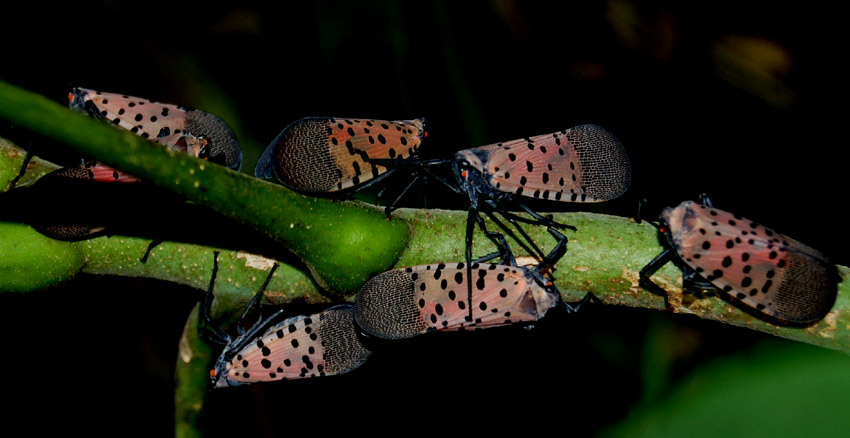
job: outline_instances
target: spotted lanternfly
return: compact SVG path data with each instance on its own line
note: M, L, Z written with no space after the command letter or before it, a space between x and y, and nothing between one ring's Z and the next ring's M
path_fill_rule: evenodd
M199 321L199 330L214 341L227 344L210 374L211 386L218 388L261 382L296 379L343 374L356 368L366 361L372 353L361 344L354 322L354 307L350 305L339 305L309 316L298 316L282 319L282 309L266 320L256 323L250 330L244 331L243 325L244 313L238 324L239 337L232 338L220 328L210 328L209 305L212 299L212 291L217 270L217 252L207 297L202 302L203 325ZM258 303L273 273L273 269L251 303L249 310Z
M722 290L750 308L786 323L807 324L820 320L829 312L835 302L839 277L837 269L822 253L750 220L712 207L709 201L705 205L687 200L676 207L664 209L659 227L671 249L665 250L640 271L641 282L653 291L666 296L666 292L651 281L650 276L673 258L671 248L685 264L684 286L686 290L697 288L714 288Z
M105 183L111 182L120 183L136 183L140 180L101 163L93 162L87 162L77 166L66 167L56 170L44 176L43 178L55 178L82 181L89 181Z
M354 324L354 307L350 305L339 305L313 315L288 318L270 327L263 333L245 340L238 338L221 355L211 375L212 386L220 388L251 383L335 375L348 372L360 366L372 354L360 343Z
M567 130L459 151L455 154L454 165L457 178L464 190L497 198L513 195L567 202L598 202L611 200L623 194L630 184L630 164L623 146L615 136L605 129L595 125L582 125Z
M386 339L402 339L432 331L455 331L487 328L519 323L537 321L560 302L560 295L552 282L547 280L535 269L506 265L474 263L471 267L474 288L471 318L466 297L468 273L464 263L436 264L396 269L378 275L362 286L355 300L355 314L357 325L367 334Z
M39 185L48 184L64 184L68 182L84 184L88 182L97 183L117 183L122 184L139 183L139 179L101 163L93 162L87 162L80 165L61 168L47 174L39 180ZM31 225L42 234L53 239L69 241L75 241L93 238L102 235L106 230L102 223L85 224L81 223L65 223L61 224L36 222ZM209 154L209 142L203 137L196 137L185 133L175 144L175 148L180 148L191 155L203 158ZM141 259L142 263L146 261L150 248ZM51 219L46 217L42 219Z
M311 117L298 120L289 125L275 138L263 153L255 168L255 176L259 178L275 177L284 185L293 190L313 194L327 194L349 189L359 190L387 176L393 169L386 167L393 162L400 162L415 157L422 140L426 135L423 119L392 121L364 119L318 118Z
M233 132L222 120L211 114L190 108L169 104L164 104L141 98L80 88L74 88L68 96L71 108L110 123L176 150L238 170L241 166L242 153L238 142Z
M630 184L630 164L623 145L612 133L596 125L582 125L553 133L482 146L457 152L451 164L458 186L452 188L457 192L466 194L470 202L466 236L466 263L470 264L472 256L472 230L475 222L492 239L500 234L488 232L478 211L482 211L494 221L493 212L498 213L511 223L538 257L543 257L543 253L517 222L546 226L557 241L556 249L565 249L567 238L556 229L576 229L570 226L557 223L535 212L521 201L521 197L568 202L599 202L613 199L624 193ZM499 204L512 204L531 214L532 220L505 211ZM549 257L549 262L553 263L558 259Z

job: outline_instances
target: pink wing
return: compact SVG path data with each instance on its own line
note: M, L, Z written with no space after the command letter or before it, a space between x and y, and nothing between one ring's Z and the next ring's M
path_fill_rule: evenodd
M299 316L287 319L269 328L264 334L237 353L230 362L220 364L221 368L216 370L216 387L223 387L249 383L294 379L341 374L353 370L363 363L372 353L363 347L358 338L354 325L353 308L348 305L340 305L310 316Z
M186 146L177 142L203 138L210 144L210 158L217 163L236 169L241 166L241 148L235 136L228 126L218 117L202 111L175 105L156 102L142 98L75 87L69 95L70 107L113 124L138 135L177 150L186 151Z
M489 158L483 171L490 176L489 183L499 190L529 197L569 202L598 202L613 199L624 193L630 182L630 165L622 144L608 131L595 125L581 125L568 130L476 148L489 152Z
M678 252L685 262L709 281L752 308L786 321L802 323L817 321L827 314L834 303L837 292L838 270L822 253L774 231L742 217L688 201L677 207L679 212L670 213L685 218L676 229L671 225L674 241L678 246Z
M487 264L473 264L473 320L469 322L468 295L465 266L462 262L448 266L444 264L420 266L390 271L375 277L362 287L356 299L356 318L358 325L368 333L382 338L393 339L405 338L432 331L451 331L486 328L539 320L552 307L557 304L559 297L546 291L542 286L538 285L524 268Z

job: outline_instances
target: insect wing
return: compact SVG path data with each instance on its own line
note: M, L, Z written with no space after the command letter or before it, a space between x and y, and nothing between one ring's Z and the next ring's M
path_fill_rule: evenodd
M58 169L45 176L45 178L57 178L65 180L104 182L129 183L139 182L139 180L133 177L101 163L92 162L88 162L84 164Z
M796 323L807 323L819 320L832 309L837 293L838 274L836 267L822 253L750 220L691 201L687 201L674 208L665 210L661 218L669 225L670 241L681 258L707 280L754 309L783 320Z
M225 352L219 360L213 380L216 387L236 386L242 384L333 375L349 372L365 362L371 354L360 342L355 331L353 306L340 305L310 316L298 316L286 319L273 326L238 352ZM227 361L226 356L233 356Z
M146 99L114 93L110 93L75 87L69 95L70 107L88 114L93 117L109 122L126 130L174 149L181 149L177 142L186 140L187 135L191 138L205 137L211 144L210 160L237 170L241 165L241 149L235 136L228 126L218 117L202 111L170 104L159 103Z
M630 164L624 148L617 138L605 129L595 125L581 125L568 130L474 148L479 159L472 158L471 150L458 152L460 156L466 157L471 164L478 162L479 171L488 177L489 184L500 191L536 198L570 202L599 202L613 199L623 194L630 184Z
M285 185L297 191L320 193L334 192L354 187L383 175L388 171L386 167L369 162L370 159L405 159L415 154L424 136L424 120L393 121L331 118L304 118L290 124L272 142L263 153L255 169L255 176L263 178L275 176Z
M472 268L473 282L473 321L469 321L467 297L466 269L463 263L447 266L443 264L419 266L389 271L374 277L361 288L356 299L356 320L359 327L369 334L386 339L402 339L432 331L451 331L495 327L515 323L535 321L543 317L547 311L558 303L559 295L548 291L536 283L526 268L489 264L475 264Z

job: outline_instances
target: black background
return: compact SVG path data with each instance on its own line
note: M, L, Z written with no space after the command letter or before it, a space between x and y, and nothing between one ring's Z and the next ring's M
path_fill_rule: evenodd
M241 2L237 5L153 1L142 4L103 2L83 6L27 4L5 7L0 20L0 79L43 94L64 104L70 84L192 106L219 115L235 129L246 153L243 171L250 172L260 151L287 124L306 115L398 119L425 117L429 134L421 152L426 158L445 157L462 148L555 131L584 123L598 123L616 134L625 145L633 164L633 186L624 198L599 206L562 205L551 207L633 216L639 198L647 198L656 210L708 192L717 207L754 219L847 263L841 209L845 150L844 71L837 64L846 54L846 40L832 10L814 4L631 2L419 2ZM242 430L248 435L357 430L405 433L426 428L440 434L457 418L468 431L502 428L503 423L531 428L550 422L586 435L618 420L641 396L640 368L646 333L661 324L690 340L674 370L679 374L705 357L745 348L760 337L749 332L636 310L596 308L575 317L557 317L532 331L508 329L491 333L435 337L376 352L374 358L349 376L236 390L214 395L207 406L210 435ZM107 433L127 430L159 436L172 433L172 370L182 324L201 292L148 280L84 277L60 288L22 296L0 295L0 319L7 348L1 369L11 384L4 393L23 411L41 419L35 427L54 428L60 424ZM77 158L34 135L34 145L57 163ZM437 188L428 198L439 207L464 208ZM29 140L29 134L3 126L19 144ZM115 421L129 429L109 429Z

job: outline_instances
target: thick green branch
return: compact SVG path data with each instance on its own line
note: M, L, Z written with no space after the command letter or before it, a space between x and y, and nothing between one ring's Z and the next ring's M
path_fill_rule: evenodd
M351 203L343 203L303 196L283 188L171 150L72 111L41 96L0 81L0 118L69 145L84 153L130 174L179 194L189 200L208 207L264 232L300 257L309 268L319 284L334 293L352 294L365 280L393 265L405 247L410 232L403 221L387 221L379 210Z
M20 290L41 288L72 277L78 271L94 273L152 277L179 282L201 289L205 288L211 267L211 248L197 245L166 243L155 249L147 265L137 262L150 240L123 237L101 238L72 244L50 241L29 228L14 224L0 224L0 228L6 237L0 249L0 290ZM566 301L577 301L589 291L608 304L665 310L664 299L639 287L638 271L662 250L655 229L647 224L637 224L628 219L587 213L555 214L555 220L577 226L578 232L568 234L570 240L566 256L557 264L556 281ZM746 314L725 300L723 294L701 297L685 294L681 291L681 272L671 264L657 272L653 279L668 290L672 312L686 313L850 353L850 322L847 283L842 281L835 308L824 320L808 328L776 326ZM408 222L411 230L408 248L393 266L400 267L439 262L463 261L466 212L402 209L394 213L395 222ZM251 267L246 258L238 249L222 252L222 260L234 274L216 287L224 309L241 310L264 276L262 268ZM325 301L317 286L300 267L282 266L269 288L269 299L279 304L296 299L312 302ZM555 241L542 227L527 227L527 231L542 248L551 248ZM476 230L475 254L480 255L496 250L489 240ZM53 269L61 266L64 271L47 275L24 275L19 273ZM517 241L507 238L519 256L526 255ZM51 260L80 260L79 264L60 265ZM42 242L42 244L17 245L12 242ZM344 295L350 300L356 289ZM352 256L340 253L341 258Z

